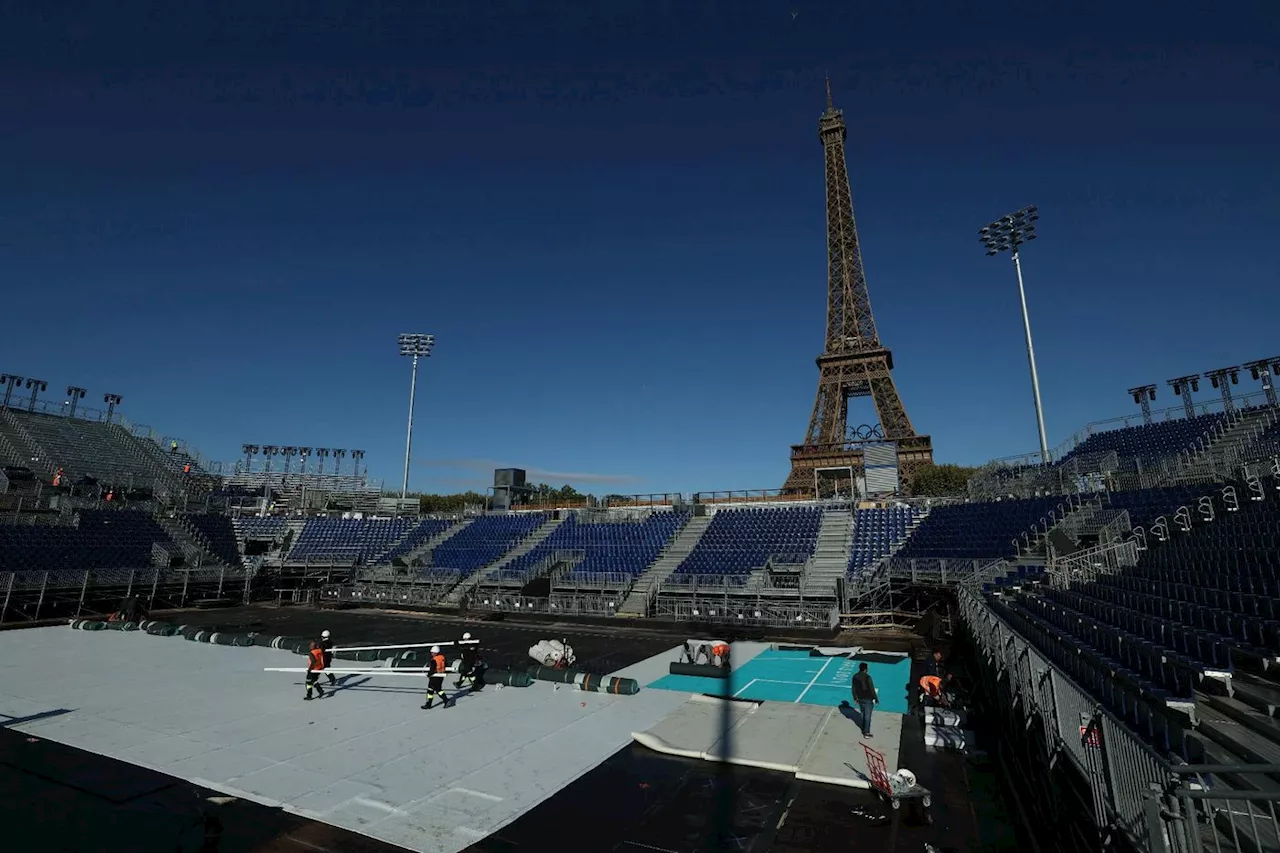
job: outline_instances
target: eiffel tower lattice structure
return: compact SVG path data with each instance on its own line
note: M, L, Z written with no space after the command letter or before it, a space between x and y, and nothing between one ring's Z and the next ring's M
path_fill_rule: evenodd
M871 306L855 220L845 154L846 125L841 112L833 106L829 79L827 83L827 106L819 121L819 136L824 150L828 235L828 304L825 349L816 360L820 373L816 399L804 442L791 448L791 470L783 490L793 494L819 492L817 473L823 470L853 469L855 476L864 476L864 450L869 444L885 442L896 445L899 473L908 488L913 472L933 462L931 437L917 434L907 414L892 376L893 360L891 351L880 342ZM848 402L852 397L872 397L880 424L849 427Z

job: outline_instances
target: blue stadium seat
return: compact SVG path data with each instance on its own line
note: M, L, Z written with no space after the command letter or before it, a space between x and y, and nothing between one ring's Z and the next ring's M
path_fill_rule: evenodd
M856 509L853 540L847 574L851 579L873 566L906 538L913 523L923 514L923 510L905 506L897 506L886 508Z
M695 548L673 573L672 581L679 583L683 577L721 576L745 582L752 571L763 567L772 555L813 555L823 515L821 507L802 507L722 509L716 512Z
M336 560L357 559L367 561L389 549L409 531L416 522L406 518L383 519L339 519L315 518L308 521L288 554L288 560Z
M430 575L453 574L464 576L496 561L545 523L549 517L547 513L517 513L515 514L482 516L435 548L431 555Z
M145 512L126 510L83 510L78 513L78 526L8 524L0 526L0 569L13 571L34 570L67 570L129 568L146 568L152 565L152 547L159 542L175 550L176 546L160 526Z
M1115 452L1119 458L1123 469L1133 467L1133 459L1146 466L1190 448L1206 433L1223 423L1226 417L1221 411L1193 417L1135 425L1091 434L1057 463L1062 464L1077 456L1095 456Z
M403 557L454 525L460 522L456 519L443 519L427 518L419 521L394 547L375 558L375 562L382 564L388 564L398 558Z
M541 561L560 550L579 550L585 552L584 558L561 581L568 584L576 580L585 581L604 575L637 576L656 560L665 545L689 518L688 514L659 510L641 521L582 523L576 513L570 516L535 548L502 567L498 578L522 578Z
M228 565L235 566L240 564L240 551L236 532L229 518L221 515L203 514L188 514L183 517L209 541L211 552Z
M1017 550L1012 541L1062 503L1062 496L1036 498L939 506L932 509L898 552L895 558L908 559L981 559L1013 556Z

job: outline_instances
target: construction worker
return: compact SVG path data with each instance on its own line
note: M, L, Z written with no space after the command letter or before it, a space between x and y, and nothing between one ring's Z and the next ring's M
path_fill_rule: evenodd
M919 679L919 685L921 692L922 704L925 700L945 706L945 700L942 691L943 679L935 675L925 675Z
M327 671L332 665L333 659L332 648L333 644L329 630L322 630L319 646L323 652L324 664L330 685L336 684L336 676L331 672Z
M305 681L306 691L305 700L309 701L313 698L312 694L313 688L318 695L318 698L324 698L325 693L318 683L319 678L325 667L325 655L318 642L312 641L310 647L308 655L309 659Z
M447 665L439 646L432 646L430 651L428 685L425 703L421 709L431 709L438 697L446 708L451 704L449 699L443 692L443 685L447 669Z
M728 669L730 665L730 648L729 644L722 642L718 642L711 647L711 662L715 665Z
M458 673L458 678L455 683L455 688L461 688L465 685L474 686L475 680L474 673L477 657L476 645L471 643L471 633L464 633L459 644L461 652Z

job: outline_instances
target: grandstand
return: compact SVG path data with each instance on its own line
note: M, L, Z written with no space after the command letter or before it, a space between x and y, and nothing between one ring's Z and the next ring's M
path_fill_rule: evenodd
M185 605L203 599L323 601L503 613L687 622L720 630L865 627L903 618L891 606L895 589L956 596L965 631L988 682L989 713L1031 738L1009 766L1043 805L1074 786L1095 806L1065 837L1112 827L1136 850L1162 850L1149 822L1149 796L1180 814L1205 817L1205 839L1218 840L1263 817L1260 805L1215 812L1189 783L1266 793L1280 770L1256 768L1280 754L1280 562L1280 408L1246 399L1217 411L1175 409L1144 419L1090 425L1043 462L1022 458L991 463L971 479L968 495L942 499L802 500L778 492L618 500L616 506L544 507L453 517L408 517L387 511L378 489L357 468L268 471L269 461L225 467L115 414L23 404L0 411L0 557L1 623L101 612L127 594L141 595L152 607ZM1064 750L1065 768L1039 779L1030 758L1039 750ZM1098 768L1099 749L1129 778L1121 787ZM1280 835L1270 823L1253 849L1273 849ZM1022 666L1005 652L1022 649ZM1004 682L1023 692L1015 703ZM1231 764L1232 772L1197 768Z

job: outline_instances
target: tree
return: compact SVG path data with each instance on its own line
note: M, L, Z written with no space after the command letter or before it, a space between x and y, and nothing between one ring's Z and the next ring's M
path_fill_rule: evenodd
M977 469L974 467L951 464L935 464L921 467L915 474L910 483L911 495L918 497L937 497L961 495L965 493L968 481Z
M426 494L418 495L421 513L461 512L468 505L487 505L487 496L471 491L463 493L448 495L432 495Z

